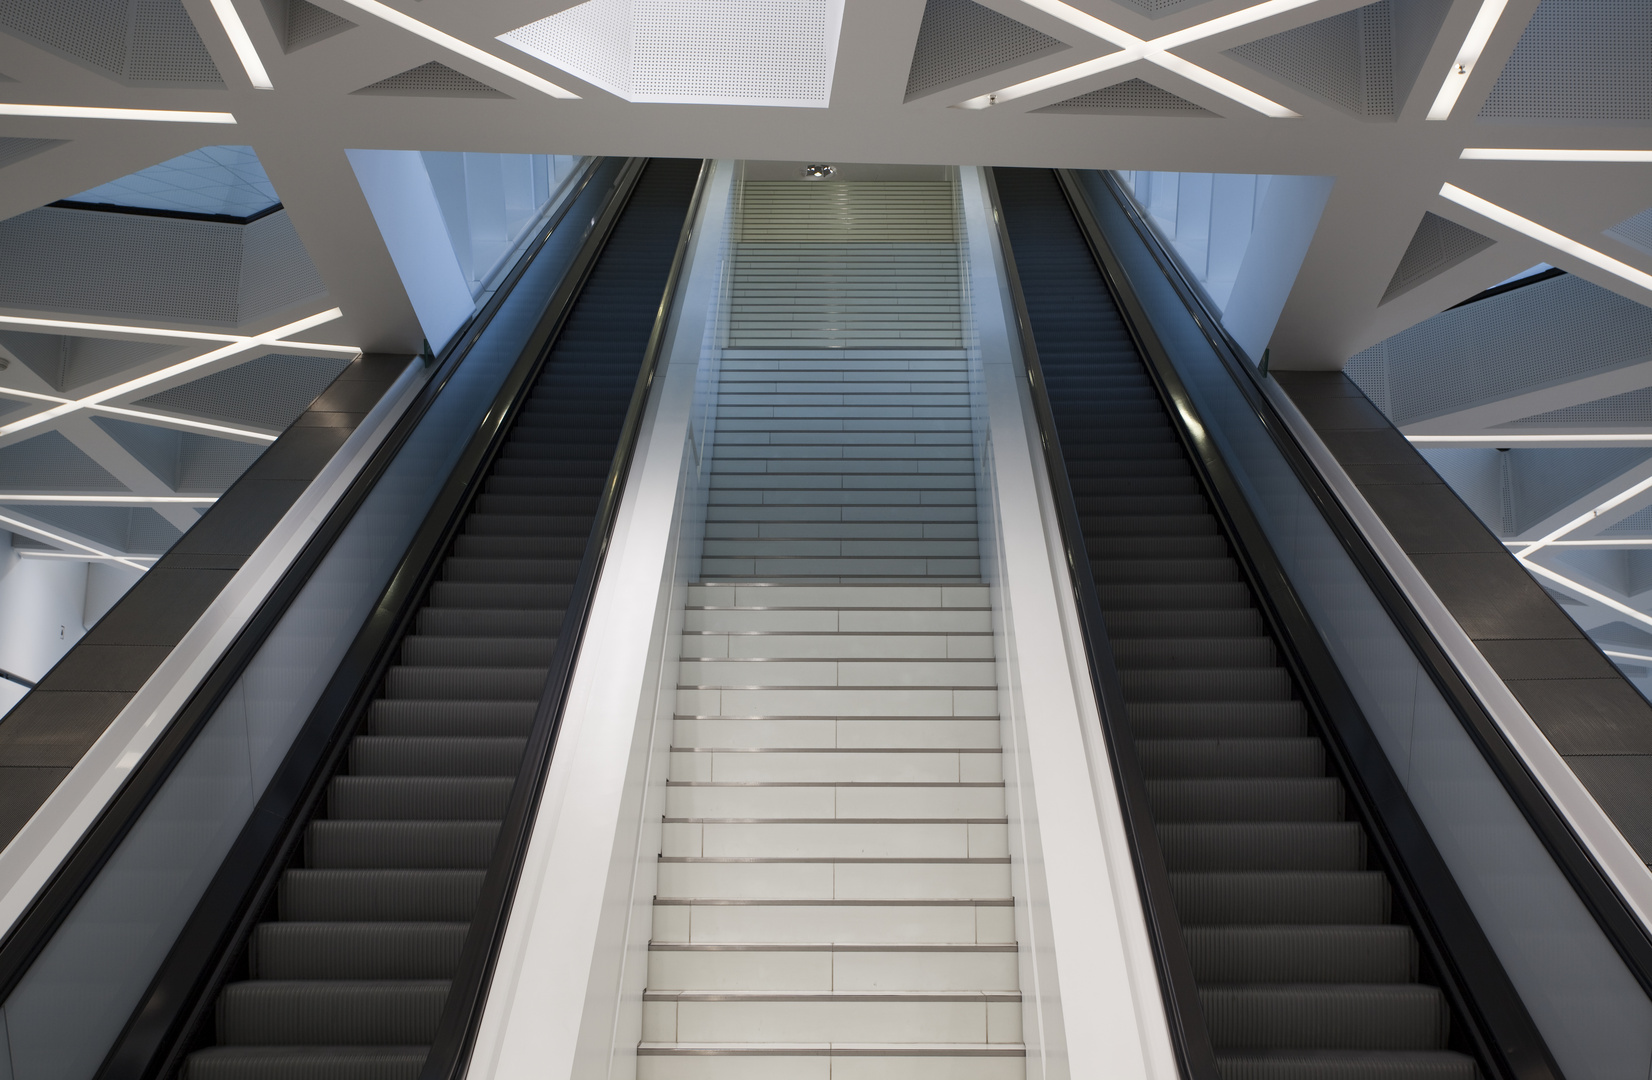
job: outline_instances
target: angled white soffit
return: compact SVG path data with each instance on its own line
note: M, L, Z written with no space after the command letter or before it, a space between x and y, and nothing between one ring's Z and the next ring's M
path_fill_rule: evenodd
M706 0L690 5L677 0L587 0L581 4L499 36L502 41L629 102L741 105L824 108L829 106L845 0Z

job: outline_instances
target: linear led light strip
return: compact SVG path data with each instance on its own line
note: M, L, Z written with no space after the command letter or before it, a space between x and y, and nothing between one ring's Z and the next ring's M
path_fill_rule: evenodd
M1441 196L1490 220L1652 292L1652 275L1631 266L1451 184L1446 182L1439 191Z
M158 424L229 435L264 442L274 442L278 436L255 430L189 419L151 411L104 405L86 406L91 411L123 416ZM0 386L0 395L34 401L42 401L60 405L73 403L75 399L38 393Z
M233 114L226 112L214 112L44 105L13 103L0 103L0 115L52 118L149 121L160 122L220 124L233 125L237 123Z
M235 334L180 330L133 325L0 315L0 325L111 334L117 336L148 337L183 340L229 342L243 342L256 340L253 336ZM282 347L304 352L316 352L333 355L359 356L361 351L358 347L323 343L281 340ZM270 334L281 332L273 329Z
M259 89L273 89L273 84L240 17L231 0L211 0L212 7L228 37L253 87Z
M141 570L149 568L161 556L131 555L90 555L76 552L23 549L18 552L22 558L71 559L89 561L107 561L118 562Z
M1268 116L1278 118L1296 118L1299 114L1245 87L1168 52L1172 48L1307 5L1318 0L1272 0L1151 40L1142 39L1058 0L1022 0L1028 4L1106 42L1119 47L1119 51L965 101L961 108L983 109L1139 61L1148 61Z
M1620 149L1495 148L1465 148L1459 157L1463 160L1562 162L1617 163L1652 163L1652 150Z
M346 4L389 23L554 98L578 100L579 95L401 12L377 0L341 0Z
M217 496L151 496L127 494L119 495L11 493L0 492L0 504L47 504L135 506L168 505L209 506L219 501Z
M1461 435L1406 435L1407 440L1416 445L1480 445L1501 447L1528 444L1574 443L1590 443L1604 445L1645 444L1652 443L1652 433L1590 434Z
M1609 657L1645 663L1652 663L1652 656L1608 649L1601 650Z
M1507 4L1507 0L1484 0L1441 88L1427 115L1429 121L1442 121L1448 119Z
M1618 540L1610 539L1580 540L1554 540L1549 543L1549 547L1580 547L1627 548L1652 547L1652 538L1627 538ZM1521 547L1526 541L1504 541L1507 547Z
M1545 578L1647 626L1652 627L1652 617L1634 608L1572 579L1533 562L1522 561L1524 566L1535 575Z
M131 558L102 550L21 520L0 514L0 523L15 529L41 538L50 542L76 549L94 558L115 561L139 570L146 570L147 566Z
M105 403L121 396L209 364L228 356L266 345L279 343L287 336L342 317L341 309L333 308L250 338L239 338L214 350L81 398L64 401L43 411L0 426L0 437L39 425L79 410L102 407L108 409ZM346 349L353 354L360 350Z
M1535 541L1531 542L1515 553L1523 562L1540 549L1560 539L1612 509L1645 492L1652 489L1652 476L1635 484Z

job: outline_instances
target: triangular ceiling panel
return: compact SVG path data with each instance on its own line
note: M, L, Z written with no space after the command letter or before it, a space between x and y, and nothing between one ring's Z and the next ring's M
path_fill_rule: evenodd
M1190 101L1141 79L1135 78L1067 99L1034 111L1041 113L1050 113L1211 117L1218 115Z
M1065 43L971 0L927 0L911 64L905 98L908 102L1069 48Z
M45 151L64 144L70 140L42 138L0 137L0 169L13 164Z
M1644 253L1652 255L1652 209L1647 209L1605 230L1605 234Z
M1542 0L1482 109L1480 119L1642 122L1652 120L1652 6L1641 0Z
M175 491L178 485L183 433L175 430L108 417L95 416L91 419L151 473Z
M305 0L265 0L268 14L286 53L291 53L356 27L356 23Z
M482 98L504 99L510 97L488 85L436 61L432 61L361 88L352 93L359 95Z
M128 84L150 86L221 87L225 84L181 0L7 0L0 4L0 28L100 73Z
M1492 246L1495 242L1492 238L1432 213L1426 212L1393 275L1380 303L1384 303L1433 278Z
M0 345L56 390L71 391L90 383L137 367L177 349L177 344L143 342L44 334L9 330L0 332Z
M1396 114L1394 76L1393 13L1389 0L1379 2L1229 49L1225 54L1358 116L1376 119L1392 119Z
M48 431L40 435L0 448L0 491L28 492L57 491L101 493L124 493L128 488L58 431Z

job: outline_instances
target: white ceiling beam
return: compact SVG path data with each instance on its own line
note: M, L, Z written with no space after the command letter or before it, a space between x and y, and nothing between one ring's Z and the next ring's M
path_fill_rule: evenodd
M1509 434L1489 430L1499 425L1518 421L1528 417L1652 386L1652 350L1647 356L1596 374L1556 382L1547 386L1525 390L1491 402L1405 425L1401 430L1409 436L1444 435L1492 435Z
M98 465L117 479L135 495L173 496L179 493L156 475L102 428L83 415L63 419L55 428ZM199 518L198 512L190 506L168 503L154 506L155 512L182 531L187 531Z

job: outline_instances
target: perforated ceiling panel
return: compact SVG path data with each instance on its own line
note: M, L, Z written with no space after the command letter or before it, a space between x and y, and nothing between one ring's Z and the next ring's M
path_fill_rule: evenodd
M359 95L495 98L510 97L488 85L436 61L424 64L363 87L352 93Z
M1380 303L1385 303L1494 245L1495 241L1473 230L1432 213L1426 212L1393 275Z
M305 0L286 0L283 48L289 53L355 27L357 24Z
M231 441L193 433L183 433L180 442L180 459L177 490L187 494L209 494L222 492L264 452L266 446Z
M1065 43L971 0L927 0L911 64L905 98L906 102L1067 48Z
M1605 230L1605 234L1645 253L1652 254L1652 209L1647 209Z
M180 465L182 432L175 430L103 416L93 416L92 421L165 485L176 490Z
M252 424L273 432L286 429L348 364L344 359L272 354L137 401L136 406L236 423Z
M38 138L0 137L0 169L60 145L64 145L69 140Z
M1035 111L1043 113L1074 113L1209 116L1218 115L1177 95L1137 78L1068 99Z
M1484 119L1612 121L1652 121L1652 4L1642 0L1542 0L1478 116Z
M1652 424L1652 388L1637 390L1597 400L1538 414L1510 423L1498 425L1499 429L1514 430L1530 427L1543 427L1555 425L1631 425L1642 426Z
M117 375L178 350L175 344L64 336L7 330L0 332L0 346L58 391L72 391L98 380Z
M844 0L703 0L691 5L669 0L589 0L579 5L503 35L499 39L630 101L818 107L829 105Z
M49 431L32 438L0 448L0 491L29 492L54 491L83 492L126 492L125 486L57 431Z
M224 82L180 0L0 0L0 27L109 76L139 85L222 86Z
M230 326L238 325L242 225L45 207L0 221L0 249L7 253L0 261L0 304L21 308L111 316L119 315Z
M1457 411L1652 357L1652 310L1570 274L1445 312L1394 336L1351 359L1344 370L1398 426Z
M318 299L326 294L326 287L307 253L287 212L282 210L244 225L242 237L243 249L238 295L238 313L242 321L257 319L303 301Z
M17 508L42 523L67 531L119 551L143 555L159 555L168 550L180 537L181 532L153 510L143 507L31 506Z
M1226 50L1228 55L1273 75L1353 114L1376 119L1391 119L1395 113L1392 13L1388 0L1376 3Z

